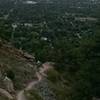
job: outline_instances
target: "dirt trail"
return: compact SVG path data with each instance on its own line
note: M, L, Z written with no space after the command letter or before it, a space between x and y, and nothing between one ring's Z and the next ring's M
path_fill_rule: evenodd
M17 97L16 96L17 100L27 100L25 96L24 91L28 91L32 89L33 88L35 84L39 83L43 78L45 76L46 76L45 72L49 70L51 68L52 68L48 63L44 63L40 69L39 68L39 72L36 72L36 74L37 80L31 82L31 84L30 82L26 88L18 92Z
M19 92L17 96L17 100L26 100L26 98L24 94L24 90L23 90Z
M8 99L13 100L13 96L8 92L5 90L0 88L0 93L8 98Z

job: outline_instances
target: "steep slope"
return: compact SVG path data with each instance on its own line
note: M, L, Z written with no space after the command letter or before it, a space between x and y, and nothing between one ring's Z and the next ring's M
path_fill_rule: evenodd
M35 60L34 62L34 56L33 58L29 55L22 52L14 48L7 44L3 43L3 45L1 42L0 49L0 77L1 75L0 80L0 84L2 84L3 79L6 72L8 75L8 76L12 76L14 79L14 81L15 89L18 90L24 87L25 87L26 84L33 79L35 71L35 67L36 68L34 64ZM3 85L0 85L0 87L2 86L3 88ZM11 74L13 75L10 75Z
M48 62L41 65L39 69L35 61L35 57L33 57L33 56L16 49L10 45L5 41L2 41L0 38L0 100L34 100L32 99L39 100L58 100L57 97L58 94L55 92L53 87L57 88L56 87L57 84L62 83L58 78L56 82L58 82L56 85L56 83L51 81L50 78L51 75L52 77L53 78L57 77L60 75L56 74L48 73L48 70L54 71L54 73L56 72L53 68ZM13 83L14 87L14 91L12 92L9 91L7 85L10 83L5 84L4 80L8 78ZM63 96L65 96L64 98L66 97L64 93L64 95L60 94ZM51 68L53 69L50 69Z

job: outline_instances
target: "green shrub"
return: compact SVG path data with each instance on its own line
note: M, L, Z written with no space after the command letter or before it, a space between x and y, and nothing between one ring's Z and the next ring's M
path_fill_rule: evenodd
M30 90L32 91L28 91L26 94L26 95L28 99L29 100L43 100L41 96L39 95L38 91L34 90Z
M48 74L48 78L47 76L48 80L50 80L52 82L56 83L57 82L60 80L60 75L56 70L52 69L53 70L49 70L47 74Z

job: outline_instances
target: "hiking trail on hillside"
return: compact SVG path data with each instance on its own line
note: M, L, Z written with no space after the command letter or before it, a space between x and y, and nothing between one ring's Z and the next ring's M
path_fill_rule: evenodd
M41 66L43 67L40 67L39 71L37 72L36 73L37 80L35 80L29 83L27 87L22 90L18 92L17 97L16 95L17 100L27 100L25 95L25 91L27 91L32 90L34 86L40 82L44 77L45 76L47 75L44 73L53 67L51 66L47 63L45 63Z

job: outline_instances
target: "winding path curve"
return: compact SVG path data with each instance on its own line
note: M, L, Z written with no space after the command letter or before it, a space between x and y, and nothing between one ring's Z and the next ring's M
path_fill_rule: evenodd
M28 91L32 89L34 88L32 87L36 86L34 85L40 82L43 78L45 75L45 77L48 76L44 73L46 72L50 69L53 68L48 62L46 63L44 63L41 68L40 68L38 72L36 72L36 74L37 80L35 80L29 83L27 87L17 93L16 99L19 100L27 100L25 96L25 95L24 91ZM1 88L0 89L0 93L5 96L10 100L14 100L14 97L7 91Z
M32 89L35 85L36 84L40 82L43 78L43 77L47 75L44 73L53 67L51 66L50 66L48 62L46 64L45 62L39 70L39 72L36 72L36 74L37 80L30 82L26 88L18 92L17 97L16 95L17 100L27 100L25 96L25 95L24 91L28 91Z

